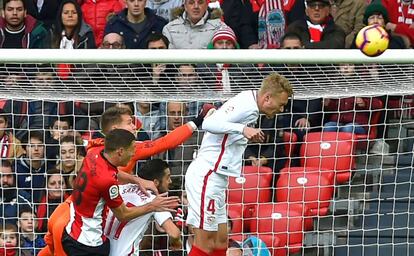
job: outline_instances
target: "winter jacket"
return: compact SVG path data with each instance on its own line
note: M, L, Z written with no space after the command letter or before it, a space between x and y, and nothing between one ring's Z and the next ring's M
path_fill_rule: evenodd
M231 27L235 33L240 44L241 48L245 49L249 47L249 46L258 42L258 12L254 12L251 4L249 0L227 0L223 2L222 7L223 9L224 21L227 25Z
M96 45L99 47L102 43L104 35L104 31L108 18L109 14L115 14L121 11L125 6L120 1L116 0L86 0L82 3L81 8L83 13L83 17L86 23L90 25L93 31L95 38Z
M147 49L146 41L149 35L153 32L162 32L163 28L167 23L165 19L159 16L155 15L154 11L146 7L144 11L146 18L146 25L142 31L138 35L130 24L127 19L127 9L125 9L115 16L110 19L107 24L105 28L105 34L112 33L114 32L122 35L124 39L125 43L127 49Z
M36 235L36 237L34 241L29 240L29 238L28 238L23 235L20 236L21 246L20 244L21 249L30 255L38 255L38 254L42 248L43 248L47 245L46 244L44 240L40 235Z
M366 0L337 0L337 11L334 17L335 24L342 28L346 34L345 45L346 48L350 48L354 38L356 35L365 25L363 22L364 14L366 7Z
M155 14L162 17L169 22L170 21L174 19L173 14L173 9L181 6L183 2L182 0L147 0L147 2L146 7L151 9L155 11Z
M0 221L5 220L12 223L16 223L18 217L18 207L26 206L31 208L31 198L30 194L25 191L21 189L13 188L5 188L0 195Z
M377 109L381 107L379 101L373 101L369 98L362 98L365 103L365 107L359 107L355 102L357 97L347 97L349 98L335 99L330 99L329 104L325 108L326 113L329 115L329 121L332 121L344 124L352 123L356 123L362 126L367 130L367 126L369 123L370 114L370 110Z
M193 24L188 20L185 11L181 16L167 24L162 31L164 35L168 38L170 43L169 46L170 49L206 49L208 45L211 41L214 33L224 24L218 17L213 17L207 10L205 14L202 18L197 24Z
M44 162L39 169L33 169L28 162L31 162L25 155L16 160L16 169L17 183L17 187L23 189L32 196L32 202L39 202L40 200L46 185L46 165Z
M77 44L72 47L75 49L95 49L96 47L94 35L92 29L86 22L82 21L80 29L78 35L78 40ZM60 35L59 36L59 39L54 38L55 43L54 47L59 48L60 40L61 39L60 33L56 33L56 30L54 36ZM56 39L57 41L58 39L59 41L56 45Z
M306 20L300 20L295 22L288 26L286 33L295 33L299 35L304 43L305 48L312 49L343 49L345 46L345 32L337 25L336 25L332 19L328 19L326 26L322 33L321 42L310 42L310 35Z
M382 0L382 3L386 8L388 12L389 20L389 22L393 23L397 25L394 31L392 32L399 34L406 36L407 36L410 41L412 48L414 45L414 12L410 13L407 13L407 8L404 8L404 16L406 20L411 19L412 21L411 27L409 24L404 24L403 22L399 22L399 13L400 1L394 0ZM410 3L409 7L412 11L414 8L414 3Z
M53 24L55 23L57 14L62 1L63 0L43 0L43 4L39 12L36 0L24 0L26 5L27 13L33 17L37 20L43 22L48 29L52 28Z
M25 19L25 34L22 40L21 48L50 48L51 44L51 32L45 28L42 22L38 21L28 14ZM5 19L0 17L0 49L3 46L5 38L5 34L4 30L6 25ZM15 48L20 48L19 46Z

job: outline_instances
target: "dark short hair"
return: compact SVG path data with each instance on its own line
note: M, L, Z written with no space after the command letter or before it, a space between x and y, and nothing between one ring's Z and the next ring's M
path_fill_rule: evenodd
M26 205L22 204L24 205L22 205L18 208L19 212L18 213L18 217L20 218L22 214L27 212L35 214L33 210L30 206Z
M161 159L154 159L146 161L146 162L138 172L138 176L146 180L152 180L156 179L160 181L161 181L164 175L164 173L165 169L169 168L169 167L168 163Z
M22 140L23 147L26 149L26 148L29 143L30 139L34 138L37 139L43 143L44 143L44 135L42 131L36 130L31 130L33 131L29 131L29 133L24 136Z
M146 44L148 49L148 47L150 42L155 42L160 40L164 41L162 42L166 45L167 49L169 45L169 41L168 38L161 33L159 32L152 32L147 38Z
M13 168L11 167L13 167L11 162L7 160L3 159L1 159L0 162L0 167L11 168L13 172Z
M81 156L85 156L86 154L85 149L82 138L80 136L76 136L68 135L61 138L60 142L60 146L64 143L73 143L76 149L76 154Z
M303 41L299 34L292 32L288 32L284 34L280 40L281 46L282 46L284 41L287 40L299 40L301 44L302 45L303 45Z
M128 148L135 139L134 135L130 132L126 130L122 129L114 129L107 134L105 138L105 152L109 153L114 151L120 148Z
M110 127L114 125L115 124L119 124L122 120L122 115L127 115L132 116L132 112L129 108L125 107L118 106L114 106L109 108L102 114L101 119L101 127L102 131L105 135L110 132Z
M66 116L60 117L61 116L57 117L53 117L51 120L50 124L50 128L53 128L53 124L54 125L56 121L64 122L68 123L69 127L72 127L73 125L73 117L71 116Z
M21 1L23 3L23 7L25 11L26 9L26 4L24 0L3 0L3 10L7 9L6 8L7 3L11 2L12 1Z

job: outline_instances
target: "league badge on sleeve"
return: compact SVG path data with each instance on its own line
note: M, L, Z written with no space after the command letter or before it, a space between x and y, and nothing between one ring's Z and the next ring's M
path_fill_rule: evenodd
M116 199L114 198L118 197L119 193L119 189L117 185L112 185L109 189L109 193L110 199Z

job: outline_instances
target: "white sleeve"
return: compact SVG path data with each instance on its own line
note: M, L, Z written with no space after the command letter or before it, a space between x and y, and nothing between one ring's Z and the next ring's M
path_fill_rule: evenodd
M255 111L247 107L245 102L238 102L237 100L233 100L225 103L221 108L216 111L210 116L203 121L202 125L202 129L203 129L214 134L223 134L227 133L232 134L242 134L245 126L243 122L248 117Z
M162 226L163 223L170 218L172 219L172 214L169 212L155 212L154 214L154 218L159 225Z

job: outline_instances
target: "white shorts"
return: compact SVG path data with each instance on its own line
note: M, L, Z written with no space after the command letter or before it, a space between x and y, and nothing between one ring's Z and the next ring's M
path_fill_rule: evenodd
M226 199L226 191L228 184L228 176L217 173L213 171L214 167L199 160L195 160L190 164L185 177L185 187L189 204L188 209L187 224L192 225L193 227L202 229L206 231L218 231L218 224L227 224Z

